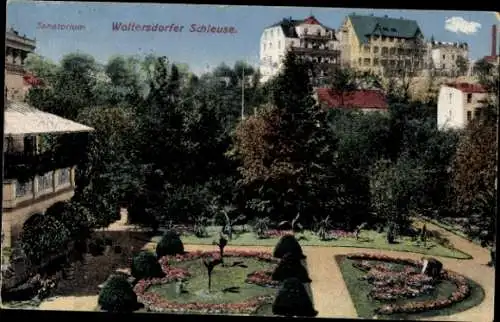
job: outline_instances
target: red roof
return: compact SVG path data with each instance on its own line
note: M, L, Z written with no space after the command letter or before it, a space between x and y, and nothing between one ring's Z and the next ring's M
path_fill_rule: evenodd
M26 85L37 86L43 85L43 81L38 78L32 75L26 74L28 75L24 75L23 78L24 82Z
M483 58L486 62L491 63L496 63L500 56L486 56Z
M334 91L329 88L318 88L317 91L319 104L324 104L331 108L336 108L340 107L345 108L378 109L383 110L388 109L388 104L385 95L381 91L373 90L359 90L347 93L342 93L338 91Z
M303 23L305 24L318 25L321 23L313 16L310 16L305 19Z
M455 88L463 92L464 93L487 93L486 89L482 86L480 84L476 84L468 83L460 82L462 83L450 83L446 84L447 86Z

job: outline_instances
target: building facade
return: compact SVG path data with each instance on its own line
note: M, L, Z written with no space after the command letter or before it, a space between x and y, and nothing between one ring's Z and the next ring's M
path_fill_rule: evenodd
M29 53L33 53L36 47L36 43L34 39L30 39L23 35L22 36L15 30L11 28L6 33L6 41L5 72L5 83L7 90L9 99L22 100L31 85L24 69L24 63Z
M364 71L370 71L379 74L384 74L396 70L407 70L413 73L425 69L425 59L427 51L424 40L423 34L417 22L413 20L390 18L387 16L381 17L352 14L347 16L340 29L338 37L340 42L341 56L341 60L342 66L350 67Z
M338 47L338 42L333 29L325 26L318 21L315 17L311 16L303 20L294 20L290 18L286 18L278 23L264 29L260 42L260 72L262 76L261 82L265 82L280 72L283 66L284 57L288 51L292 51L298 56L314 63L317 76L326 76L333 68L339 64L340 53Z
M481 110L489 96L486 90L478 84L462 83L454 83L441 86L438 97L437 110L437 124L439 129L459 129L463 128L472 120L481 116Z
M52 114L40 111L24 103L5 99L4 155L3 201L2 218L2 247L11 247L19 236L26 221L35 214L42 214L56 202L68 200L73 196L75 185L75 167L76 161L68 157L66 161L58 162L52 161L60 158L51 151L42 151L39 146L39 139L41 134L59 134L83 132L89 132L93 129L84 125L62 118ZM45 165L45 171L32 176L26 177L25 170L35 167L42 163L50 163Z
M430 41L428 47L431 65L428 67L439 75L446 76L462 76L466 75L470 64L468 57L469 48L467 43L451 43Z

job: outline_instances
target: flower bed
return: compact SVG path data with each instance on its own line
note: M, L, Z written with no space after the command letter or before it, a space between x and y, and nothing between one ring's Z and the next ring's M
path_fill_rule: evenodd
M351 254L346 257L352 260L362 260L354 266L368 272L364 278L370 281L374 286L370 294L374 299L381 300L393 300L399 298L408 298L415 297L430 291L434 287L432 278L419 273L423 265L418 261L408 259L394 258L383 255L371 254ZM456 285L457 289L447 298L433 300L409 302L400 304L398 303L386 304L377 309L377 313L386 315L398 313L418 313L426 311L444 308L461 301L468 297L471 291L469 284L465 277L450 271L444 270L441 275L441 279L450 281ZM387 265L380 264L372 265L366 261L380 261L390 263L405 265L406 267L401 271L391 271Z
M196 251L174 256L166 256L160 259L160 264L166 276L162 278L145 279L141 280L135 285L134 290L138 297L139 302L143 303L149 310L157 312L190 312L194 311L198 313L235 314L251 314L260 306L267 303L273 299L273 296L266 295L262 296L258 296L239 303L176 303L164 298L160 295L152 292L148 292L149 286L165 284L172 282L188 280L191 275L186 269L171 266L172 263L177 263L210 257L216 258L219 257L219 251L207 252ZM223 257L234 257L253 258L274 264L278 262L271 254L263 252L237 251L226 251ZM274 287L275 285L267 271L258 271L253 273L249 274L245 282L267 287Z

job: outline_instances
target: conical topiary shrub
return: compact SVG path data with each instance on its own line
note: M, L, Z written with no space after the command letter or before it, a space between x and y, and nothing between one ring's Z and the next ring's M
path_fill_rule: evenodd
M137 279L156 278L160 278L165 275L159 263L157 258L151 253L143 251L133 258L132 262L131 271L131 275Z
M178 234L174 231L167 231L162 237L156 248L156 253L158 258L168 255L175 255L184 253L184 249L183 244Z
M297 278L303 283L310 283L311 279L309 278L308 273L306 269L302 264L300 258L296 257L290 253L287 253L282 259L278 265L275 269L272 275L272 279L276 281L283 281L290 278Z
M296 278L291 278L285 280L278 293L272 306L272 311L274 315L307 317L315 317L318 313L314 308L312 302L300 280Z
M98 303L101 309L110 312L122 312L126 313L135 311L140 307L137 301L137 297L131 285L125 278L118 276L114 276L107 281L99 294Z
M289 253L295 257L300 259L304 259L307 257L303 253L300 245L295 236L291 235L286 235L281 237L276 246L274 250L273 256L276 258L283 258L285 254Z

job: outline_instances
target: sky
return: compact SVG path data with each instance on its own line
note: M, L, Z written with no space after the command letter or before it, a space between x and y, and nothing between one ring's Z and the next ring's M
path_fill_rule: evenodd
M151 53L168 57L171 61L188 64L193 72L200 73L210 70L223 62L231 66L238 60L243 60L256 66L258 62L260 36L264 28L287 17L303 19L313 14L321 23L335 29L339 28L346 15L353 13L412 19L416 20L428 40L433 35L436 41L455 42L468 42L470 49L470 58L475 60L490 54L491 28L492 24L500 24L495 14L491 12L388 10L287 7L178 5L174 4L151 4L52 2L9 1L7 8L7 27L11 27L31 38L36 38L37 44L36 52L55 61L59 60L66 54L79 51L93 55L98 62L105 63L112 55L143 55ZM185 25L182 32L113 31L113 23L128 24L132 22L139 24ZM231 27L237 32L216 34L189 32L191 24L207 24ZM46 28L47 24L68 24L84 26L77 30L57 30Z

